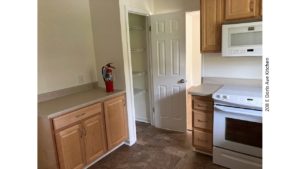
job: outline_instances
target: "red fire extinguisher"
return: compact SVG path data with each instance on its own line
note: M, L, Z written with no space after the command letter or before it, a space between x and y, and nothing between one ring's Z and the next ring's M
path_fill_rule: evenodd
M106 87L106 92L112 92L114 91L113 80L112 70L116 68L112 66L112 63L109 63L107 64L106 65L102 67L102 73L103 79L105 83Z

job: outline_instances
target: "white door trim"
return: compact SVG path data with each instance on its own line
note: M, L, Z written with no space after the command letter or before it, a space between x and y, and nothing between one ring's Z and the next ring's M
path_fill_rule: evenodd
M130 46L129 25L128 13L134 13L142 15L148 16L151 14L150 13L144 10L130 7L125 3L123 1L119 1L120 10L121 30L122 41L123 51L124 71L125 75L126 97L127 103L128 121L128 125L129 139L126 141L129 146L131 146L135 143L137 139L136 134L135 111L134 102L133 80L132 73L131 57L130 50ZM151 93L150 88L148 93Z

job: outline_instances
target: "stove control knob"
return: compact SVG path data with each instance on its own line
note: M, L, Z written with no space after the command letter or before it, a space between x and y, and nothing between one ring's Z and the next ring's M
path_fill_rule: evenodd
M216 98L221 98L221 96L220 95L216 95Z
M224 95L221 97L224 99L228 99L228 96Z

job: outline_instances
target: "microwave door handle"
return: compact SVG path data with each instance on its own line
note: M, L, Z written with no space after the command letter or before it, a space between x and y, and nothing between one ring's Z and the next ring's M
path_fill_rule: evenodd
M258 117L262 117L262 112L260 111L246 109L236 108L227 107L215 105L215 107L214 105L215 110L227 113L239 114L246 115L254 116Z

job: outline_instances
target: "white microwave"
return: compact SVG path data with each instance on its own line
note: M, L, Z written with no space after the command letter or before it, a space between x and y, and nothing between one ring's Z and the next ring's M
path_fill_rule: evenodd
M229 24L222 25L222 56L226 57L247 56L262 56L262 22L251 22L247 23Z

